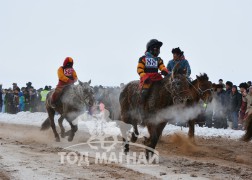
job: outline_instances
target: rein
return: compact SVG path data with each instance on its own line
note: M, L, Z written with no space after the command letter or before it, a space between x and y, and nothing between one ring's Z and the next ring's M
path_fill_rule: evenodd
M202 96L203 92L199 87L199 84L198 86L198 90L187 78L187 81L196 91L200 96L201 94Z
M81 103L85 104L86 106L89 105L87 101L86 101L89 97L88 92L86 96L81 96L85 93L83 93L83 88L80 84L80 86L76 86L76 88L73 88L73 93L71 94L74 94L77 98L78 96L78 100L79 99Z
M189 93L190 95L190 90L182 90L178 92L177 93L176 87L172 84L176 84L176 80L173 79L168 85L166 83L165 88L173 97L173 103L176 104L177 104L176 101L179 100L180 102L183 101L187 100L190 96ZM188 94L189 96L187 97L181 96L181 94Z
M188 83L193 87L200 96L202 96L205 92L210 91L212 94L212 89L209 88L205 90L202 90L199 86L199 82L198 84L198 88L196 88L187 78ZM206 105L204 109L204 111L205 113L208 106L208 102L209 98L208 97L207 102L204 102Z
M201 90L200 86L199 88L199 82L198 84L198 88L196 88L187 78L188 83L195 89L200 96L204 94L204 93L208 91L212 91L212 89L210 89L210 88L205 90Z
M190 90L189 89L187 90L183 90L179 92L176 92L176 90L173 86L172 84L171 88L172 86L172 91L176 93L173 93L178 96L183 93L185 92L186 94L190 94ZM176 83L174 80L171 82L173 85L174 81Z

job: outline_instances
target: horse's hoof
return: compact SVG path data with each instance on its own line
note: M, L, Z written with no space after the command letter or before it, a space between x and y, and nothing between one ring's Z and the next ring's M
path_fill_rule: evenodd
M69 136L68 139L69 143L70 142L73 140L73 136Z
M77 126L75 127L74 127L73 131L76 132L77 132L78 128Z
M60 142L60 138L58 137L55 138L56 142Z
M71 130L70 130L66 132L63 134L66 136L70 136Z
M144 136L144 140L141 142L145 145L147 145L149 141L149 138L148 138Z
M149 160L153 155L154 154L150 151L149 151L145 153L146 159Z
M126 149L124 149L124 154L127 155L129 153L129 149L124 148Z
M146 159L147 159L151 158L154 154L155 149L150 148L153 150L147 149L146 149L145 153Z
M62 133L61 136L61 138L65 138L65 133Z
M138 138L136 137L134 133L132 133L131 140L132 143L135 143L136 142Z

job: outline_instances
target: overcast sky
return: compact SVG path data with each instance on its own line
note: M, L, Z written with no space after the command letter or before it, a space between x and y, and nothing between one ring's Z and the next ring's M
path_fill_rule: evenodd
M230 80L237 84L243 81L252 80L251 73L252 64L251 60L252 38L252 0L154 0L44 0L1 0L0 11L1 32L0 37L0 83L6 88L11 87L14 81L21 87L31 80L36 89L48 85L54 87L58 83L57 70L62 64L65 57L70 55L74 60L74 67L80 80L85 81L91 79L94 86L99 84L113 86L119 85L121 82L126 83L132 80L139 79L136 69L139 57L144 55L146 44L150 39L155 38L163 42L160 55L166 64L172 59L171 48L180 47L184 52L191 66L193 79L198 73L206 72L214 83L221 77L225 81Z

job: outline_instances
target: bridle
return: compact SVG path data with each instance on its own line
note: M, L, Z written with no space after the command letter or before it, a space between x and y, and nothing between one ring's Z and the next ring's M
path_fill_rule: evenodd
M79 87L81 88L79 88L77 87L78 90L81 90L79 92L75 91L74 92L76 96L77 96L81 103L85 104L87 106L91 105L86 101L89 97L90 99L90 95L89 92L85 93L86 94L87 94L87 95L83 97L82 95L84 95L81 93L84 93L83 90L84 89L86 89L84 87L80 85Z
M187 90L182 90L178 92L174 85L172 84L176 84L176 80L174 80L175 78L169 83L165 84L165 89L172 95L173 99L173 103L176 104L178 103L176 102L183 102L183 103L189 99L191 99L191 95L184 97L186 96L182 96L182 94L190 94L190 90L189 89Z
M187 78L187 81L196 91L201 97L205 92L210 91L212 94L212 88L209 88L205 90L203 90L199 87L199 83L197 83L198 85L197 89Z
M206 91L207 93L209 90L212 96L212 90L213 92L212 88L209 88L205 90L203 90L199 87L199 83L197 83L198 85L197 89L187 78L188 83L194 88L202 100L202 97ZM209 99L208 97L206 102L203 102L207 105L206 106L204 110L206 111L209 100Z

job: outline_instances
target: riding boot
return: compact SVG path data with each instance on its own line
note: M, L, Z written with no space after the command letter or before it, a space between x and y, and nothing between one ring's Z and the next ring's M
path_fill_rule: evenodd
M61 88L59 88L57 87L53 93L52 96L51 100L51 104L52 108L56 108L58 100L59 100L59 97L61 93Z
M56 108L56 103L58 98L56 97L58 96L56 92L54 92L51 99L51 106L52 108Z

